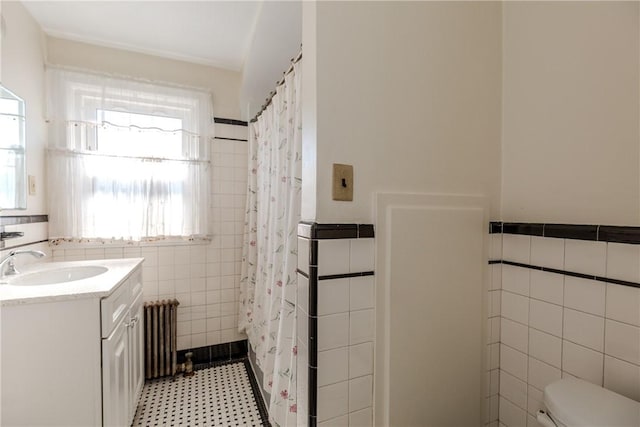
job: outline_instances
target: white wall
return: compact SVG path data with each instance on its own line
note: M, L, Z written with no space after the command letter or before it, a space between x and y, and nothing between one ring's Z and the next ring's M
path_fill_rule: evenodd
M240 94L241 109L244 118L250 120L261 108L270 92L274 91L276 82L280 80L290 65L290 61L301 51L302 9L301 1L269 1L260 3L260 9L255 24L253 38L247 52L242 72L242 82Z
M81 68L162 82L192 86L207 89L212 93L213 99L214 115L220 118L241 119L239 101L239 95L241 76L239 72L220 69L204 65L196 64L95 45L51 37L47 37L47 63Z
M635 225L640 221L640 96L640 34L638 2L505 2L504 7L503 108L503 123L502 218L509 221Z
M373 215L373 193L377 191L425 192L481 194L490 198L492 217L499 217L501 112L501 7L499 3L393 2L321 2L304 6L303 42L305 47L304 74L304 96L303 153L317 156L315 212L303 188L303 218L326 222L371 222ZM354 164L354 202L331 201L331 163ZM307 49L315 52L315 63L308 63ZM315 109L315 127L308 112ZM303 180L313 179L305 173Z
M636 400L640 400L640 289L632 287L507 265L492 265L496 276L502 276L501 289L492 290L491 294L501 299L499 324L500 368L499 374L500 394L499 410L501 423L508 427L528 425L537 426L534 419L542 404L544 386L560 378L577 377ZM500 242L499 235L492 241L499 246L494 252L505 260L638 283L640 279L640 249L637 245L505 234Z
M46 129L44 113L45 98L44 91L44 61L46 46L43 34L39 26L19 1L2 1L2 15L4 19L4 33L2 37L2 57L0 73L0 81L5 86L25 100L27 117L26 126L27 174L36 176L36 195L27 195L27 210L4 210L0 215L31 215L47 213L45 181L45 168L44 164L46 140Z

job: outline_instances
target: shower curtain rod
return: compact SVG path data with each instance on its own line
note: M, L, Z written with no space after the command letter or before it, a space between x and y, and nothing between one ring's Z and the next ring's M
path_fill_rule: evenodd
M277 88L278 87L284 84L285 78L288 74L292 72L294 68L294 65L302 59L302 50L296 57L291 59L291 64L289 68L283 73L283 77L278 81L276 83L276 90L273 90L266 99L260 110L250 121L250 123L254 123L271 103L274 96L275 96Z

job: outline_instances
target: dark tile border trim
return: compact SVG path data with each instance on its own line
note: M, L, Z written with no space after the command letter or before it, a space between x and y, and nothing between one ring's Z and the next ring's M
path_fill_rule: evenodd
M248 126L248 122L234 119L223 118L219 117L214 117L214 123L219 124L235 125L240 126Z
M271 427L269 419L268 411L259 388L259 386L251 368L250 362L248 357L243 359L254 397L256 402L263 426L267 427Z
M543 236L544 224L534 224L512 223L502 223L502 232L508 234L519 234L539 236Z
M4 244L7 240L0 240L0 250L4 251L9 250L11 250L23 247L41 243L46 243L50 241L46 239L44 240L34 241L32 242L15 245L9 246L3 246Z
M219 344L177 351L177 360L178 364L185 362L185 355L188 351L193 353L192 360L194 366L197 365L214 363L239 359L248 356L248 340L243 340L232 342Z
M4 226L9 225L14 225L45 222L48 222L48 215L20 215L18 216L0 216L0 225Z
M318 330L318 268L317 264L319 247L318 240L310 240L309 255L309 291L308 312L309 316L308 323L308 389L308 422L309 426L317 426L317 382L318 348L317 344ZM315 230L315 224L309 228Z
M489 228L489 234L495 234L499 233L528 235L535 236L593 241L617 243L636 244L640 244L640 227L636 226L583 225L581 224L554 224L491 222Z
M309 260L300 260L308 265L299 264L304 267L308 266L308 274L298 268L296 272L309 280L308 323L308 349L309 353L308 368L308 426L313 427L317 426L317 379L318 351L317 347L318 327L318 281L345 278L369 276L374 276L374 271L318 276L318 254L319 240L330 239L342 239L375 238L374 224L320 224L315 222L301 221L298 225L297 234L299 238L307 240L303 244L309 243Z
M564 275L579 278L626 286L640 288L640 283L631 282L627 281L599 276L590 275L586 274L551 268L503 260L490 260L488 264L501 264L525 268Z
M495 234L502 233L503 225L501 222L490 222L489 226L489 233L491 234Z
M298 225L298 236L310 239L317 239L321 240L326 239L344 239L367 238L375 238L374 224L324 224L312 222L301 221Z
M235 141L246 142L249 140L245 139L232 138L222 137L214 137L214 139L219 140L224 140Z
M608 226L603 225L599 227L598 234L598 240L610 242L621 243L640 244L640 227Z
M350 273L340 274L330 275L320 276L319 275L318 280L329 280L347 278L359 277L368 276L372 276L375 274L374 271L368 271L366 272L360 272Z

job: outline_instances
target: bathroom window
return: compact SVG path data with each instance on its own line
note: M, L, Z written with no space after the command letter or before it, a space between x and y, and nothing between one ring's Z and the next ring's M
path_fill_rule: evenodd
M153 84L62 70L48 70L50 145L48 156L50 189L50 239L78 241L119 241L195 240L208 238L208 198L210 182L209 131L212 117L210 96L205 92L161 86Z
M146 114L98 109L96 113L98 122L103 124L96 129L96 150L104 154L136 156L141 157L178 158L182 157L182 122L181 118L157 116Z

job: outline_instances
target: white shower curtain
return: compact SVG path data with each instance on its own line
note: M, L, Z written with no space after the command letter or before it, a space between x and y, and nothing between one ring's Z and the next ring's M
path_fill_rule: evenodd
M239 324L240 331L245 331L257 356L257 362L264 374L263 386L270 394L269 410L270 420L276 426L296 426L296 323L295 319L297 251L297 224L300 219L301 187L301 80L300 71L302 63L298 62L290 73L285 76L284 84L278 87L271 104L250 128L248 192L243 254Z

